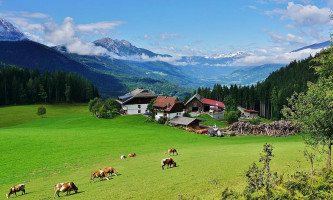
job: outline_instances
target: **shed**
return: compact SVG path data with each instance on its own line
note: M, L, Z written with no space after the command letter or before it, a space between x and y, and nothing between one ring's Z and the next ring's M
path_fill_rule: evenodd
M175 126L179 126L187 128L189 127L193 128L195 127L199 127L199 123L201 120L199 119L187 117L183 117L177 116L179 117L176 117L170 120L169 123L170 124Z

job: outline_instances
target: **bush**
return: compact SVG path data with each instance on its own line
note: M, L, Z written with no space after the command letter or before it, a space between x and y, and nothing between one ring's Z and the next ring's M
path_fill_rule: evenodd
M183 117L191 117L190 112L185 112L183 115Z
M44 114L46 114L46 108L44 106L40 106L39 108L38 106L37 115L41 115L43 117Z
M240 112L238 111L227 111L229 112L225 112L225 120L230 124L231 124L238 121L239 115L240 117Z
M273 156L272 152L274 148L269 144L265 144L264 149L261 154L259 161L263 166L261 167L254 163L251 165L246 173L247 185L243 193L238 193L226 188L222 193L222 199L277 199L333 199L333 195L331 191L333 190L333 171L325 168L318 172L310 171L311 172L297 171L284 182L283 175L278 176L276 172L270 172L270 162Z
M161 124L165 124L166 123L166 119L162 117L158 119L157 122L157 123Z
M252 119L248 121L250 122L249 123L253 124L254 125L259 125L261 121L259 120L261 119Z

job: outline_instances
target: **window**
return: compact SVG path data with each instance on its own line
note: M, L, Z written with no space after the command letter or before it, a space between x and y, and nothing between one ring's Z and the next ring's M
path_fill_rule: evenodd
M138 110L138 113L141 113L141 110Z
M141 105L138 105L139 110L141 107Z

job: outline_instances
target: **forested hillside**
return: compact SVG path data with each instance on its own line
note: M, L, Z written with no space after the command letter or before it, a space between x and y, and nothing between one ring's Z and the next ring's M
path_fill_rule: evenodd
M98 90L93 86L91 82L75 73L71 73L67 74L64 72L55 71L51 73L47 71L42 74L36 69L34 70L29 70L26 68L22 69L14 66L7 65L0 63L0 105L17 104L28 104L40 102L54 103L65 102L87 102L94 97L99 96Z
M314 74L314 70L311 66L313 57L311 56L306 59L291 62L290 64L273 72L262 82L257 83L256 85L246 86L231 85L230 87L219 85L221 84L215 84L213 88L206 87L198 88L196 92L206 98L209 98L221 101L229 101L226 97L229 96L234 100L235 105L239 105L248 109L254 109L259 111L261 116L268 118L276 119L281 117L280 109L287 103L287 98L291 96L295 92L305 91L307 87L307 82L309 81L313 82L317 80L317 75ZM185 100L189 98L189 95ZM228 106L226 102L224 103Z

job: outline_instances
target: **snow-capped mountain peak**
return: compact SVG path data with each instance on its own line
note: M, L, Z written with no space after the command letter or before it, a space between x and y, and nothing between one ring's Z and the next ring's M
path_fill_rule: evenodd
M27 39L22 32L21 32L14 26L11 23L4 19L0 18L0 40L3 41L14 41L27 40Z
M207 59L209 58L214 59L229 58L240 57L248 55L248 53L244 51L237 51L237 52L226 54L220 54L214 55L210 57L206 57Z

